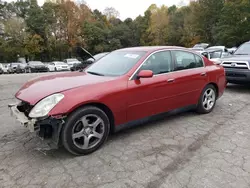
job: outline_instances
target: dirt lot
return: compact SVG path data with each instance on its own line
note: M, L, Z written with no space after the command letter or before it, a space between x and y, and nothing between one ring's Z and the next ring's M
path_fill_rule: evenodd
M250 94L250 87L230 85L222 98L218 101L213 113L201 116L191 112L182 114L159 121L121 132L111 136L105 146L95 153L87 156L75 157L62 150L50 150L37 138L31 134L9 115L7 104L14 101L14 95L18 88L26 81L38 75L38 74L22 75L0 75L0 187L49 187L53 188L60 187L77 187L90 188L94 187L117 188L131 187L136 188L190 188L208 188L235 187L239 188L250 187Z

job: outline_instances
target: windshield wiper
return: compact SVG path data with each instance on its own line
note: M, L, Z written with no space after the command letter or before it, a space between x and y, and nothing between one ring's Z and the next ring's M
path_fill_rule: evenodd
M90 71L88 71L86 72L93 75L104 76L103 74L98 73Z

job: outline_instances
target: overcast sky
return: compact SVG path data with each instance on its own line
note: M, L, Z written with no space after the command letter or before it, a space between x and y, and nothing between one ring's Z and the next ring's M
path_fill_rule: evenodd
M102 11L107 7L113 7L120 12L120 19L125 19L129 17L133 18L133 19L137 17L137 16L141 14L142 15L151 4L157 4L158 6L165 5L170 6L174 4L179 5L185 3L183 4L188 4L189 0L85 0L91 9L97 9L101 11Z

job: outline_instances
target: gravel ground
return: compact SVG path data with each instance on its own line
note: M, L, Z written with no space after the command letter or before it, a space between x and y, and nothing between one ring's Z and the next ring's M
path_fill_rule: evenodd
M32 187L54 188L58 187L109 188L182 188L219 188L224 187L229 188L233 187L241 188L250 187L250 114L250 88L236 85L229 85L223 97L219 99L213 113L206 115L198 115L193 112L189 112L170 117L159 121L129 129L111 136L106 144L99 151L87 156L75 157L67 153L64 149L54 150L49 150L41 140L30 133L10 116L7 104L13 102L15 93L25 81L42 74L24 74L22 75L0 75L0 187L23 187L27 188Z

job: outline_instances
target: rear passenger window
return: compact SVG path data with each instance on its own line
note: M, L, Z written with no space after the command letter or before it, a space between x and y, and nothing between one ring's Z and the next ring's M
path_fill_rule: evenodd
M173 51L173 55L176 61L175 70L176 71L190 69L194 68L201 67L203 66L203 62L201 58L199 56L195 55L192 53L181 51Z
M203 67L203 61L201 57L197 55L195 55L196 63L196 67Z

